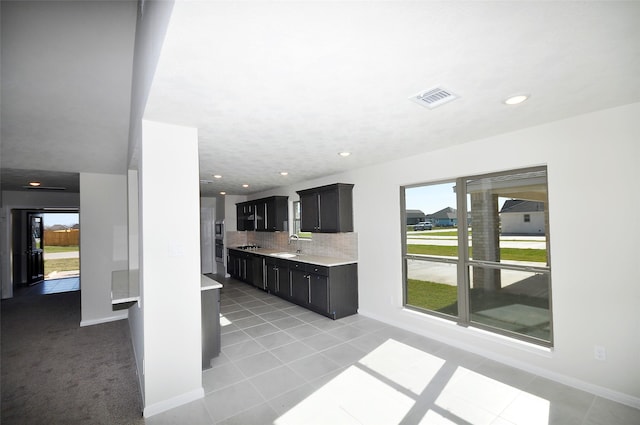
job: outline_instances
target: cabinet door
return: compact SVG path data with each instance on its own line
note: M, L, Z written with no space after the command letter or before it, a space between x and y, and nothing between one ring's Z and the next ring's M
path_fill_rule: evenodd
M319 213L318 208L318 197L317 192L306 193L300 194L301 222L301 231L308 232L314 232L318 230Z
M254 204L246 204L245 207L245 228L244 230L250 231L255 230L255 208Z
M262 256L258 255L251 255L248 260L248 264L250 264L250 272L248 272L250 275L250 283L257 287L261 289L265 289L264 274L264 260Z
M240 204L237 204L236 208L237 218L237 229L238 231L242 231L246 230L245 227L246 218L244 205Z
M279 263L277 267L277 276L276 274L277 282L277 288L276 293L280 296L288 299L292 298L291 292L290 275L288 266L284 263Z
M227 272L231 277L235 276L235 269L234 265L235 257L229 252L227 256L227 262L226 266Z
M319 203L318 207L319 211L319 230L323 232L336 232L340 231L339 224L339 198L337 189L331 189L329 190L323 190L318 192Z
M312 306L324 313L329 313L329 292L328 277L321 275L311 273L309 276L310 283L309 287L310 291L309 298L311 306Z
M292 294L291 295L293 301L300 305L304 306L308 304L309 300L309 275L303 270L305 269L290 269L291 283Z
M267 230L268 219L267 206L267 202L261 201L254 205L255 225L255 231L263 231Z
M229 274L234 278L243 280L242 267L242 258L235 252L231 251L229 254L229 259L228 264Z
M266 289L273 294L277 294L278 290L278 275L279 270L275 260L265 260L266 284Z

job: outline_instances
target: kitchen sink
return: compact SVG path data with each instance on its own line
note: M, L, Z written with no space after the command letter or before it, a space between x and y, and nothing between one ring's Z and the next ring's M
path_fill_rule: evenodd
M270 255L282 258L291 258L296 257L299 255L292 253L286 252L283 252L279 253L273 253Z

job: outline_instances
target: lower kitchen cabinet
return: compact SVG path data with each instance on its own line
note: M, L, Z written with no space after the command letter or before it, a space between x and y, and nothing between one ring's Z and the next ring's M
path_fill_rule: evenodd
M297 261L288 260L235 249L229 249L228 260L228 271L231 276L239 280L249 283L273 294L328 317L336 319L357 313L358 307L358 288L357 263L333 266L323 266Z
M291 294L291 300L297 304L334 319L357 313L358 305L357 270L356 264L327 267L295 262L290 262Z
M221 345L220 312L220 288L201 290L202 340L202 370L211 368L211 360L220 355Z
M308 276L309 282L309 303L311 308L319 312L330 312L329 293L329 280L327 276L310 272Z
M227 272L234 278L248 283L261 289L265 289L264 274L264 257L261 255L249 252L232 249L228 250Z
M291 287L290 283L288 261L276 259L269 257L265 258L266 288L265 289L271 293L286 299L291 299Z
M291 300L297 304L304 306L308 305L309 293L309 286L308 275L305 269L304 264L300 263L290 262L291 295Z

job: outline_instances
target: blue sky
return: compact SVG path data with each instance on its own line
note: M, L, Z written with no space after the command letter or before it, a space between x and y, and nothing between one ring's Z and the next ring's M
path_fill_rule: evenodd
M431 214L448 207L456 209L456 194L453 190L455 182L446 183L410 188L405 189L405 195L406 209L415 209L420 210L426 214Z
M51 226L57 224L68 226L72 226L79 223L79 213L44 213L44 226Z

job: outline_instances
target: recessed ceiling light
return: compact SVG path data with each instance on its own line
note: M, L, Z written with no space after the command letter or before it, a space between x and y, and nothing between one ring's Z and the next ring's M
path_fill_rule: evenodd
M212 176L215 178L218 179L222 178L222 175L217 174Z
M519 94L521 95L516 95L509 97L508 98L504 100L504 103L508 105L516 105L521 103L525 101L529 98L529 95L523 94Z
M247 188L250 186L247 184L243 184L242 186L243 188Z
M41 185L41 183L36 181L31 181L33 182L29 182L29 185L33 187L37 187Z
M221 191L220 194L221 195L226 195L226 192L225 191Z
M284 171L280 172L280 175L282 176L286 176L289 174L287 173L289 172Z
M340 152L337 154L343 157L347 157L351 155L351 153L349 152L343 151L345 152Z

